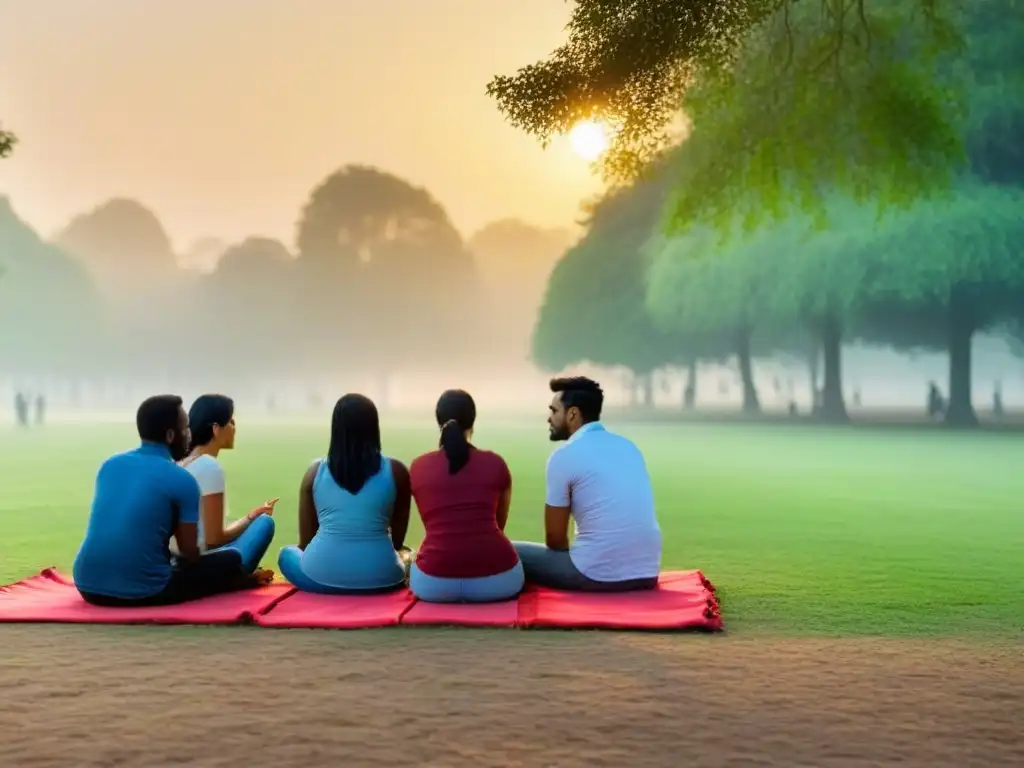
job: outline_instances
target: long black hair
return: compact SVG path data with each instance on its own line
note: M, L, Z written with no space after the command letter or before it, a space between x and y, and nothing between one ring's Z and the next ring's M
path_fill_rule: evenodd
M231 398L220 394L203 394L193 402L188 414L191 437L190 450L200 446L208 445L214 438L214 426L224 428L234 416L234 403Z
M357 494L369 479L378 473L382 467L381 441L378 412L373 402L367 397L357 394L347 394L337 401L332 415L331 436L327 457L328 469L335 482L351 494Z
M439 446L447 456L450 474L454 475L469 462L471 448L465 433L474 427L476 415L475 403L470 394L462 390L447 390L440 396L435 409L436 420L441 429Z

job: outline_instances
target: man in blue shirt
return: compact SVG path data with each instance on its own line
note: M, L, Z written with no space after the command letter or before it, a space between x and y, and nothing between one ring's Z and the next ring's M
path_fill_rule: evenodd
M85 538L74 563L73 575L76 586L86 601L99 605L135 606L172 604L255 585L256 579L243 573L240 553L229 549L200 555L197 541L201 494L195 477L176 463L186 455L190 440L189 422L180 396L161 395L148 398L138 409L136 421L141 444L137 449L116 455L105 461L99 470ZM172 535L177 543L178 558L171 557L169 545Z

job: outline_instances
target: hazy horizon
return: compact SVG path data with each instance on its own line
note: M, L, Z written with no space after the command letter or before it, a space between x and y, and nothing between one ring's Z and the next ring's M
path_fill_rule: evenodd
M546 56L562 40L571 5L547 0L520 0L515 5L482 4L473 0L382 0L341 4L327 0L220 0L212 6L193 0L137 2L130 0L94 0L79 4L0 1L0 122L22 139L17 151L0 168L0 191L44 237L51 237L72 218L114 197L134 198L157 213L179 255L205 236L235 243L250 235L265 235L293 245L298 214L314 185L348 163L372 164L426 188L442 203L465 238L492 220L516 217L541 227L573 227L582 202L604 187L590 167L560 140L546 151L532 138L508 125L484 90L490 78ZM433 74L424 86L423 71Z

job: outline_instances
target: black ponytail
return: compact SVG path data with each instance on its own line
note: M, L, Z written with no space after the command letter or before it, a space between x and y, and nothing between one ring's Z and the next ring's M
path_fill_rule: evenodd
M454 419L449 419L441 429L440 446L448 458L449 474L454 475L469 462L470 446L465 436L465 432Z
M466 437L466 433L474 427L476 413L475 404L472 398L467 392L460 390L447 390L439 399L435 412L436 420L441 429L439 446L447 456L449 468L449 474L453 475L460 471L469 461L471 453L471 446Z

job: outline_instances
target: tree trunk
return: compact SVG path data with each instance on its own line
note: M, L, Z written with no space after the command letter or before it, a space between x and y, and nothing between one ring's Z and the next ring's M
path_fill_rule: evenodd
M696 401L697 371L698 363L697 358L691 358L689 362L686 379L683 392L683 408L687 410L694 409Z
M842 359L841 348L842 334L839 320L831 315L824 319L821 328L821 333L824 362L824 381L822 393L822 405L820 416L822 420L831 423L842 423L849 420L845 405L842 388L842 372L841 367Z
M810 387L811 400L813 403L817 395L819 374L819 367L821 351L820 346L816 344L811 347L808 353L807 358Z
M964 299L957 296L955 291L951 298L948 318L949 390L949 397L945 420L946 425L957 427L972 427L978 425L978 419L972 403L971 381L972 369L972 346L974 325Z
M758 395L753 378L753 367L750 343L750 330L744 329L738 332L736 354L742 384L743 400L742 409L744 413L753 414L761 412Z

